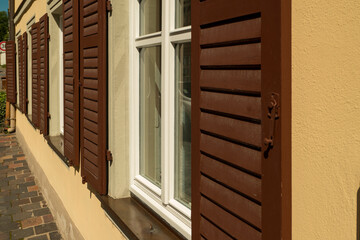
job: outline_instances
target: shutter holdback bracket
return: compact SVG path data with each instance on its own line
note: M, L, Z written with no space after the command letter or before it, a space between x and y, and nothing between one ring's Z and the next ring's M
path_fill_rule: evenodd
M113 160L112 154L110 150L107 150L106 153L106 160L111 163Z

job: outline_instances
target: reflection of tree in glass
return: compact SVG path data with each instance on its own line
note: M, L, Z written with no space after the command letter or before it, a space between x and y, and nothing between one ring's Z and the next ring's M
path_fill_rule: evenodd
M8 17L6 12L5 11L1 11L3 12L0 12L0 41L4 41L8 40Z

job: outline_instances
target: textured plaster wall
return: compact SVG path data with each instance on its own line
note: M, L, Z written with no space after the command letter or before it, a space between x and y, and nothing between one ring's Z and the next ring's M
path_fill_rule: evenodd
M356 239L357 219L357 194L360 184L360 0L341 1L337 0L292 0L292 7L292 136L292 214L293 240L315 239L338 240L342 239L347 240Z
M57 194L70 217L82 235L83 238L87 240L112 239L125 239L122 234L109 219L102 208L100 202L95 195L91 194L86 185L82 184L82 179L79 172L72 168L67 167L63 162L49 146L39 131L34 129L23 114L17 111L17 134L20 134L34 158L41 167L45 176L37 176L37 178L46 178L48 182ZM64 214L58 216L56 220L60 228L66 229L66 239L81 240L77 237L70 233L75 226L68 226L69 224L63 216ZM47 186L40 183L45 196L50 202L55 197L48 193Z
M128 101L129 83L129 0L117 0L112 2L113 11L109 19L109 43L108 47L109 51L108 55L109 65L109 85L108 114L109 132L109 148L112 152L113 156L113 161L109 168L109 195L115 198L125 197L129 196L129 129Z

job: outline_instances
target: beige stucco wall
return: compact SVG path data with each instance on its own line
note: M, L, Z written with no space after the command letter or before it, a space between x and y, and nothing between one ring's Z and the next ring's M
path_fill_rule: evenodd
M67 167L64 163L49 146L39 131L34 129L23 114L17 111L17 134L20 134L34 158L41 167L49 183L60 198L67 212L85 240L113 239L124 239L123 235L115 226L105 214L104 210L101 207L100 201L88 190L87 185L82 184L82 179L79 172L72 168ZM70 231L72 227L66 226L66 219L56 219L59 227L66 227L66 230ZM45 194L47 191L46 186L42 186L45 197L50 201L53 196ZM76 238L69 238L76 240Z
M27 8L27 10L23 12L23 14L16 16L15 21L15 33L16 33L20 30L23 34L26 30L26 25L29 20L35 15L35 19L36 23L46 12L47 8L47 0L34 0L32 1L27 1L26 3L30 2L28 3L30 4L24 4L24 8ZM15 3L15 11L16 11L18 2L22 2L20 0L16 0Z
M360 1L356 0L339 1L335 0L292 0L292 7L292 147L292 216L293 240L315 239L338 240L356 240L357 216L357 194L360 184L360 14Z

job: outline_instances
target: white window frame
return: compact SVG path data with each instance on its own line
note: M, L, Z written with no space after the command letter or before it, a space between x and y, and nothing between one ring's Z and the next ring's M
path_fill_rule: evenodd
M130 128L129 133L130 139L130 191L162 217L173 227L188 239L191 239L191 210L178 201L174 199L175 177L175 73L175 48L174 44L180 43L191 42L191 26L184 27L175 29L175 1L171 0L162 0L162 23L161 32L152 33L143 36L139 36L139 0L129 0L130 12L130 37L129 42L130 48L130 63L129 86L130 94L129 104ZM140 163L139 158L140 145L139 138L139 128L140 124L139 117L139 101L140 97L139 92L139 53L138 49L144 47L158 46L161 45L161 137L161 189L142 176L140 174L139 167Z
M63 14L59 15L59 119L60 117L59 122L60 126L59 127L61 136L62 135L64 135L64 71L63 66L64 62L63 61L63 50L64 46L63 41Z

